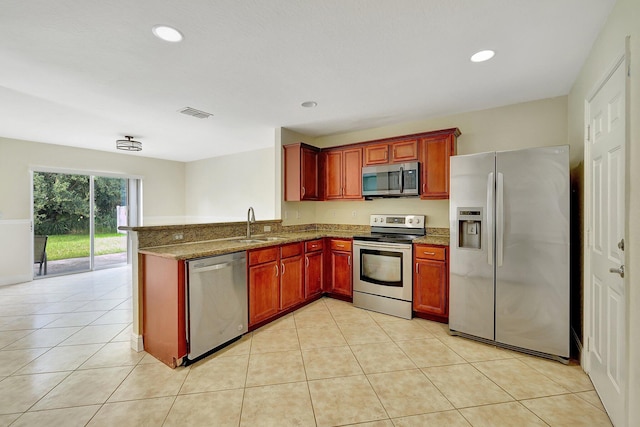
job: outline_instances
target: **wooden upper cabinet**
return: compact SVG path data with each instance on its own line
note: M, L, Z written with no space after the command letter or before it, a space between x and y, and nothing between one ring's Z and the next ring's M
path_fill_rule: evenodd
M449 199L449 193L450 157L456 154L457 137L461 134L457 128L446 132L432 136L421 138L419 144L419 159L421 163L421 199Z
M364 165L367 166L414 161L418 161L418 138L375 144L368 145L364 147Z
M324 169L325 173L324 180L324 199L338 199L342 198L342 169L343 155L342 151L332 151L324 153Z
M396 163L414 161L418 160L418 139L411 139L409 140L399 141L392 143L390 148L391 154L391 162Z
M285 201L319 200L320 193L318 160L319 156L319 149L302 143L283 146L284 152L284 165Z
M328 200L351 199L362 199L362 147L326 151L324 155L324 199Z
M386 143L382 144L369 145L364 147L364 165L366 166L382 164L387 164L389 161L389 144Z
M343 199L362 199L362 148L352 148L343 150Z

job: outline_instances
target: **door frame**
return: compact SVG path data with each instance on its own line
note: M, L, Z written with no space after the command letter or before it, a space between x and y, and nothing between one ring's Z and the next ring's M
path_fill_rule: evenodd
M30 227L31 231L30 254L31 259L30 268L30 276L33 281L32 269L34 264L33 237L35 232L35 228L33 206L34 201L33 184L34 172L67 174L72 175L86 175L90 180L90 199L94 200L93 185L95 176L102 177L124 179L128 179L127 190L128 194L127 197L129 226L136 226L141 225L142 201L142 176L89 170L73 169L39 166L29 166L30 182ZM137 247L132 246L131 233L127 233L127 264L131 264L133 256L131 252L137 252ZM94 250L92 238L90 242L89 270L82 272L94 271L94 263L93 256ZM94 203L90 203L90 208L90 235L94 234ZM138 193L132 195L131 190L135 190ZM135 203L134 207L131 203Z
M584 168L583 237L583 266L582 270L583 308L583 345L580 352L580 363L584 371L589 374L591 370L590 361L590 349L589 338L592 334L591 327L592 316L591 307L591 296L589 282L591 275L591 258L590 249L593 243L593 236L590 228L591 218L590 207L593 199L591 182L592 176L590 167L591 161L590 136L590 103L601 89L609 80L619 67L624 67L626 74L624 91L625 95L625 167L625 198L624 202L625 222L625 242L629 242L629 228L630 214L629 210L630 178L628 173L630 157L630 90L629 73L630 61L629 40L627 36L624 50L616 56L614 60L606 71L587 94L584 101L584 132L583 136L584 152ZM623 280L625 292L625 354L624 369L628 374L630 362L629 353L630 334L629 321L630 317L629 294L630 284L628 274ZM625 400L623 417L627 419L629 412L629 391L630 381L626 381L623 392ZM624 252L624 265L629 267L629 250Z

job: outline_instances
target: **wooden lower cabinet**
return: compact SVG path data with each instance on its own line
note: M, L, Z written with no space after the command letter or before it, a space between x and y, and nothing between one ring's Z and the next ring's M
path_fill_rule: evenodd
M413 310L417 316L445 323L448 323L448 304L449 298L448 275L448 247L438 246L414 245L414 269L413 292Z
M304 301L304 276L303 243L294 243L284 245L248 251L248 273L249 327L255 326L272 318Z
M324 248L323 239L318 239L305 243L305 260L304 273L305 299L309 299L318 295L322 294L324 281L324 255L323 250Z
M142 276L142 334L145 351L172 368L181 364L182 360L187 354L187 349L185 319L185 265L184 261L144 254L139 254L139 270Z
M277 314L279 309L279 269L277 261L271 261L264 264L249 266L248 272L249 290L249 326L256 324L269 318Z
M282 259L280 265L280 310L284 310L300 303L305 299L303 277L303 258L301 254L296 256Z
M329 257L329 269L330 273L327 290L330 294L339 295L351 299L353 295L352 288L352 241L344 239L330 239L329 248L330 248Z

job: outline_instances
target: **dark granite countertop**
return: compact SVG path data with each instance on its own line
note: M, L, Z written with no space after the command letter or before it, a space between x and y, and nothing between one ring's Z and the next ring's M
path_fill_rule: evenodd
M256 239L277 238L262 242L245 243L240 241L245 236L187 243L150 247L139 249L139 253L158 256L178 260L184 260L218 255L272 246L305 241L324 237L345 238L351 238L358 233L333 230L320 230L314 231L293 232L255 235L251 237ZM413 243L439 245L449 245L449 236L442 234L430 234L415 240Z

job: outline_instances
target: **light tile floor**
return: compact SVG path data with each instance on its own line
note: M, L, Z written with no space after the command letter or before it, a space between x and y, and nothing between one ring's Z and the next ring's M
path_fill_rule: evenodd
M611 426L589 379L577 364L564 365L448 335L446 325L414 318L410 321L354 308L350 303L324 298L243 337L240 341L193 365L172 370L149 355L130 350L132 308L129 266L89 273L43 279L23 284L0 287L0 426L102 425L107 426L330 426L357 425L374 427L391 426Z

